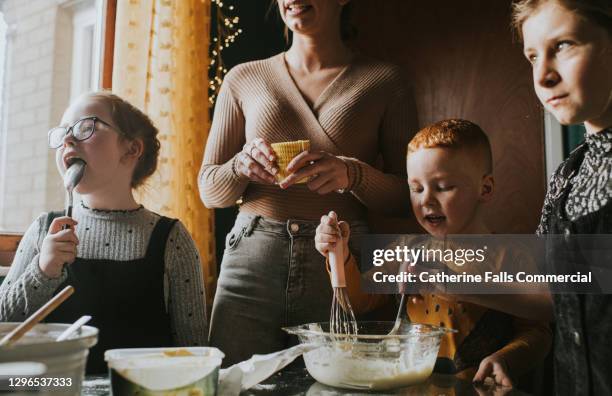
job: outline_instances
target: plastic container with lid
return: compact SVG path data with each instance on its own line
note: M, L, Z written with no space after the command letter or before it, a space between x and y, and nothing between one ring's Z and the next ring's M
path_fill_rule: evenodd
M182 348L155 348L121 349L109 350L105 352L105 359L108 363L112 394L126 396L132 395L147 396L166 395L170 393L174 396L215 396L217 390L219 369L224 355L219 349L210 347L186 347Z

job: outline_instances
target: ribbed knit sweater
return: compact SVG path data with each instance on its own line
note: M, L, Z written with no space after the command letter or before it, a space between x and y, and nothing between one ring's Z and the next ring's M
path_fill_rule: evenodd
M340 218L348 220L364 218L367 210L388 214L405 215L409 214L408 189L405 179L405 158L407 143L415 132L416 114L413 100L397 67L359 56L339 73L310 107L297 87L286 65L284 52L270 58L238 65L227 74L218 95L212 124L199 177L200 194L206 206L212 208L232 206L241 196L243 203L240 210L284 221L290 218L308 220L316 220L331 210L335 210ZM309 139L312 151L325 151L340 157L347 163L350 193L341 194L334 192L322 196L309 190L305 184L294 185L284 191L278 185L267 185L251 182L245 176L237 174L233 165L244 144L260 136L269 143Z
M196 247L188 232L180 221L173 226L166 243L165 256L164 295L170 319L174 344L178 346L207 345L207 322L205 306L205 296L199 257ZM79 242L77 249L77 257L88 259L104 259L116 261L131 261L145 256L152 231L160 216L144 208L132 211L100 211L89 209L80 204L74 207L73 218L78 221L76 232ZM19 246L8 275L0 287L0 321L22 321L50 299L55 291L65 280L67 275L66 270L59 278L50 278L43 273L39 266L39 256L41 244L47 232L44 230L46 214L42 214L31 225L26 232Z

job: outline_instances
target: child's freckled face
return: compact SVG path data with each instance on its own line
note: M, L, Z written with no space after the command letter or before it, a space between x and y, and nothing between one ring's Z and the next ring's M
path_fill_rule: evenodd
M70 134L64 137L64 144L56 150L56 163L61 174L65 173L68 158L76 156L87 163L85 174L76 191L82 194L89 193L102 186L107 185L120 173L120 162L123 151L123 145L119 135L115 129L96 121L95 131L91 137L82 141L78 141ZM110 124L114 125L108 106L99 100L85 97L72 104L66 111L62 117L61 126L67 127L71 126L81 118L94 116Z
M480 200L480 181L483 175L466 152L457 149L441 148L421 148L409 154L407 160L407 171L411 202L414 213L419 223L429 234L440 237L450 234L460 234L468 230L475 216Z
M554 2L548 2L541 6L523 23L522 30L524 41L524 54L532 66L535 92L545 108L555 116L561 124L572 124L593 121L605 125L612 120L612 39L606 30L584 19Z

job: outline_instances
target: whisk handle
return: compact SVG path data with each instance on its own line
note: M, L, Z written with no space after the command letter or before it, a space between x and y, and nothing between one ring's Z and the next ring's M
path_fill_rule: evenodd
M340 240L333 249L329 251L329 261L331 272L331 277L332 287L346 287L346 282L345 277L343 257L344 257L343 250L343 246Z

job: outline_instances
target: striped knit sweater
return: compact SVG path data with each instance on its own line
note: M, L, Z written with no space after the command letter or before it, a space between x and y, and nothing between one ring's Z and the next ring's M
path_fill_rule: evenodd
M199 258L197 249L187 230L181 222L177 222L171 231L165 249L164 297L170 318L174 345L180 346L202 346L207 344L207 320L205 306L205 297ZM144 257L148 246L150 236L160 216L144 208L131 211L101 211L87 208L80 203L74 207L73 218L79 222L75 230L78 238L77 257L88 259L103 259L117 261L129 261ZM46 233L43 225L47 214L42 214L32 224L24 235L8 275L0 287L0 321L22 321L48 301L67 276L66 270L59 278L50 278L43 273L38 264L41 245Z
M283 221L289 219L318 220L322 214L334 209L342 219L349 220L364 218L367 210L388 214L405 215L409 213L408 189L405 180L405 156L407 143L416 131L416 114L413 100L397 68L359 56L332 81L310 108L289 73L283 52L273 57L236 66L227 74L218 96L213 120L199 177L200 194L206 207L229 207L242 197L241 210ZM234 173L232 166L244 144L259 136L269 143L306 139L310 139L312 151L325 151L343 158L348 166L350 193L341 194L334 192L323 196L311 191L302 183L283 190L275 185L267 185L251 182L244 176Z

